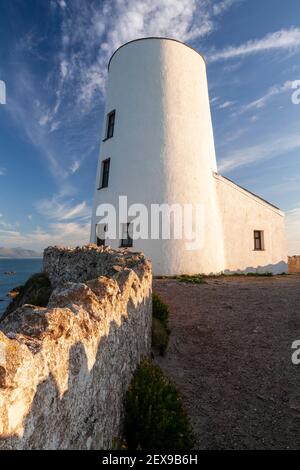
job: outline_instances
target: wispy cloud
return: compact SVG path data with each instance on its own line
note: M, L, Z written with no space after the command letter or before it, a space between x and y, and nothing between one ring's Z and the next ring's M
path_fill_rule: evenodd
M275 85L268 89L266 93L258 99L253 101L242 107L241 112L251 111L254 109L259 109L265 107L266 105L273 97L293 90L293 85L294 81L286 81L284 84L280 85Z
M48 246L55 245L76 246L88 243L90 230L90 223L79 224L78 222L71 222L67 223L50 223L46 231L38 227L32 232L25 234L16 231L0 230L0 243L7 247L15 247L20 246L38 251L43 249Z
M8 222L4 219L3 214L1 214L0 219L0 226L2 229L9 230L14 230L16 228L16 224L14 224L14 225Z
M227 101L223 103L218 106L219 109L225 109L232 106L232 104L233 106L235 102L233 101Z
M66 246L75 246L88 243L90 230L90 217L91 211L86 202L75 203L72 199L68 199L62 194L35 203L37 211L42 216L46 223L46 228L36 227L33 231L27 232L18 229L18 224L8 224L1 216L0 221L0 243L7 247L13 247L20 246L37 250L41 250L50 245L56 245L63 244ZM32 223L33 217L30 213L26 218Z
M66 8L67 4L66 4L65 0L58 0L58 4L62 9Z
M218 27L218 17L240 0L226 0L215 2L204 0L112 0L82 2L81 0L51 0L49 12L53 19L59 26L56 41L57 52L44 83L37 83L34 71L28 68L28 63L22 62L24 53L29 52L45 62L43 43L46 38L40 37L36 38L36 31L30 31L15 46L20 55L19 60L14 61L12 73L12 83L16 94L11 94L10 103L7 109L32 143L44 157L50 171L60 188L79 170L83 162L99 143L99 127L100 119L99 106L104 94L107 75L107 63L113 52L122 44L136 38L151 36L166 36L189 42L206 37ZM15 68L22 63L22 71Z
M227 172L236 168L249 165L261 161L266 160L280 156L297 149L300 149L300 137L299 132L288 134L286 133L284 137L278 138L278 136L271 135L262 142L253 146L244 147L233 150L219 162L219 170L222 172Z
M213 11L214 15L219 15L225 12L230 8L236 3L243 0L223 0L216 3L213 6Z
M75 160L70 167L70 170L69 170L71 174L73 174L77 172L80 168L81 164L79 160Z
M210 99L210 103L211 105L215 105L216 103L220 101L220 98L216 96L217 97L214 97Z
M0 240L2 236L9 237L16 237L20 236L20 232L13 231L9 230L6 230L0 229Z
M71 200L67 200L61 196L54 196L50 199L46 199L36 203L36 207L39 213L49 220L64 221L78 219L76 220L90 218L91 210L87 205L85 201L76 204Z
M133 39L150 36L166 36L188 42L204 37L213 32L217 27L216 18L234 5L238 0L224 0L218 3L205 0L130 0L116 1L106 0L99 5L94 2L84 2L73 0L68 4L67 13L63 12L62 27L62 50L60 55L63 73L79 87L80 91L78 95L81 102L86 106L91 104L94 93L98 92L103 93L105 86L108 60L114 51L121 45Z
M209 61L211 62L235 58L264 52L272 50L285 50L297 52L300 48L300 29L295 27L294 27L289 29L284 29L268 34L260 39L250 40L245 43L238 46L230 46L219 51L212 52L209 56Z
M6 168L0 167L0 176L4 176L6 173Z

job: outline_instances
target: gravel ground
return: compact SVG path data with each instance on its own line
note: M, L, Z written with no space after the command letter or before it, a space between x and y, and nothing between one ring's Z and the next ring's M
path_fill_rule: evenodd
M154 289L170 307L170 320L171 332L170 343L166 358L157 357L156 361L179 389L192 423L196 438L195 449L300 449L300 366L291 364L292 342L300 338L300 276L280 276L271 278L245 278L237 277L210 279L207 284L193 285L171 280L154 280Z

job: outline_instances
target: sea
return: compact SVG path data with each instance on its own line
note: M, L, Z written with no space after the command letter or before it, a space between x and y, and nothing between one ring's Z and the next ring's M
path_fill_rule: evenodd
M42 258L22 259L16 259L0 258L0 318L11 300L8 294L13 288L18 286L24 284L31 275L42 271ZM15 274L5 274L10 272Z

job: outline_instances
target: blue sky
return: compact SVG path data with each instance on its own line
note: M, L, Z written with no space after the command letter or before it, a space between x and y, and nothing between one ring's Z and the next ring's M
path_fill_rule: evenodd
M206 56L217 157L220 172L280 207L286 212L290 254L300 254L300 106L292 102L293 87L300 83L300 4L299 0L130 0L0 0L0 79L6 83L6 105L0 105L0 246L40 249L50 244L76 245L88 242L90 217L103 115L107 62L113 51L120 45L135 38L155 35L172 37L187 42Z

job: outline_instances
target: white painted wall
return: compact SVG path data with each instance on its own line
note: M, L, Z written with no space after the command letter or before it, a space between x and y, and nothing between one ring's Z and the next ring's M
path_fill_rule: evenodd
M275 274L287 272L287 243L284 223L285 219L283 212L273 207L219 175L215 175L223 223L223 227L225 251L225 269L231 272L239 271L252 272L256 271L261 272L271 272ZM254 251L254 230L264 231L264 251Z
M224 267L223 236L213 172L217 170L208 93L205 62L198 53L184 44L171 40L154 38L131 42L119 49L113 57L110 65L105 114L116 108L115 130L113 138L102 143L97 176L97 185L100 179L101 161L111 157L109 188L95 191L95 208L99 203L107 202L118 206L118 195L127 195L129 203L145 203L149 208L151 203L183 203L202 204L205 211L204 248L198 251L186 251L185 240L138 240L134 242L134 250L141 250L152 259L155 274L198 273L220 272ZM94 208L91 241L95 242L95 231L96 217ZM112 247L119 247L119 240L107 240Z

